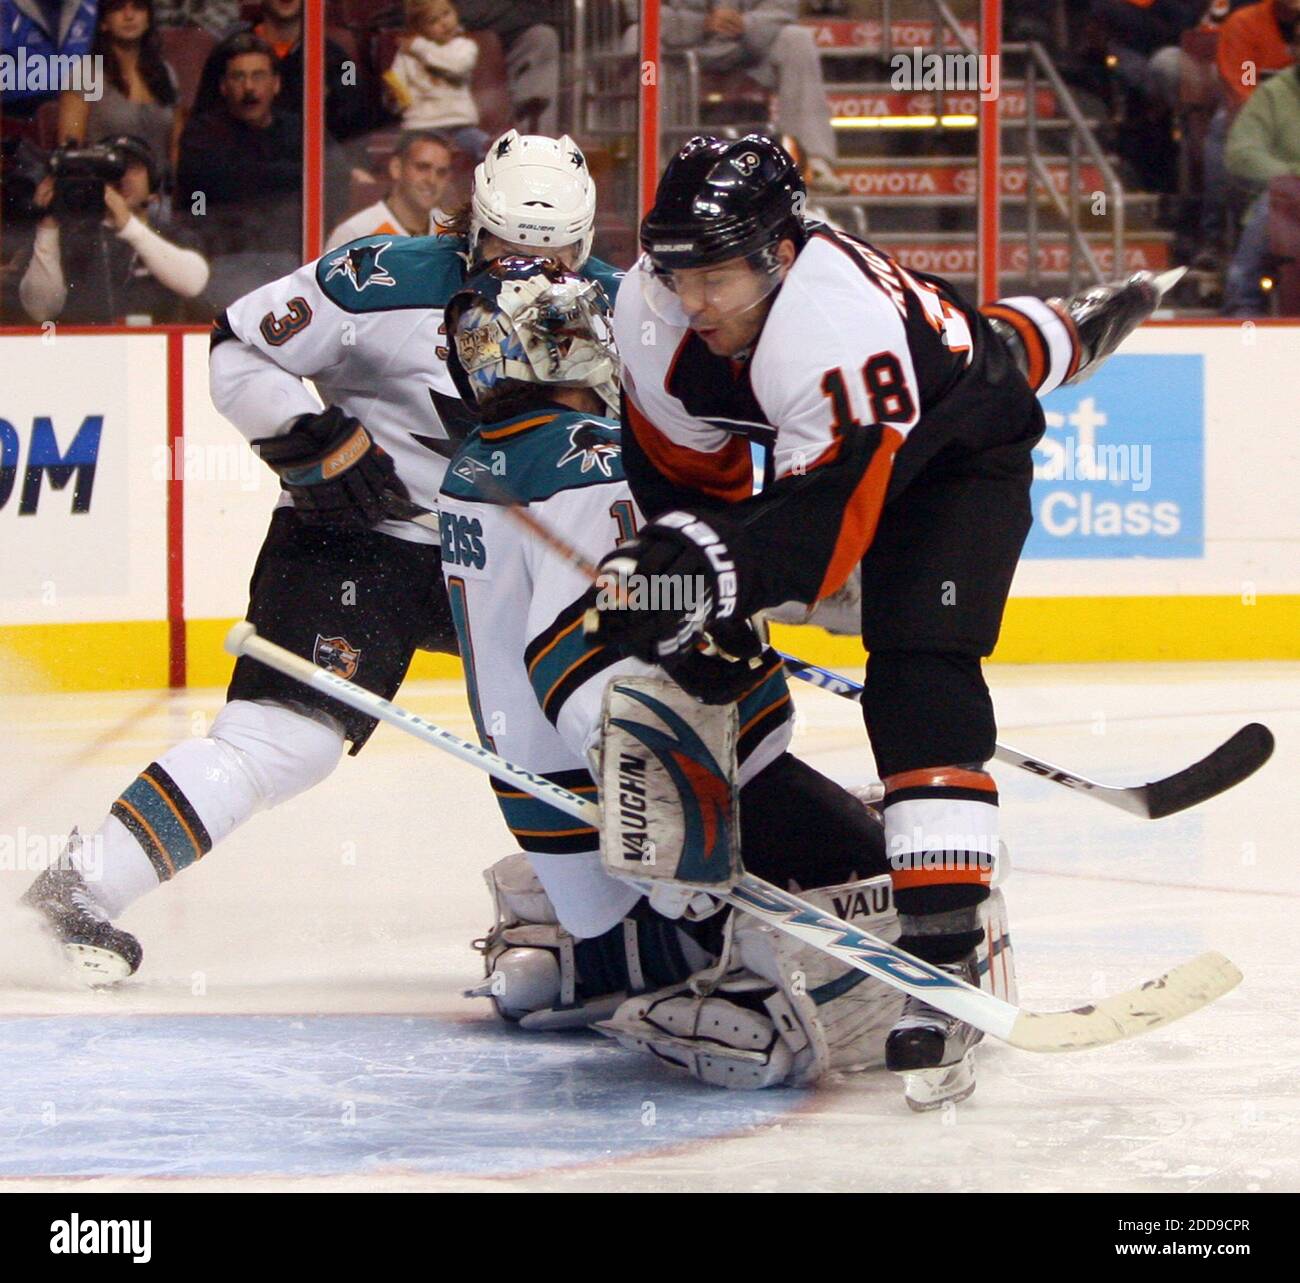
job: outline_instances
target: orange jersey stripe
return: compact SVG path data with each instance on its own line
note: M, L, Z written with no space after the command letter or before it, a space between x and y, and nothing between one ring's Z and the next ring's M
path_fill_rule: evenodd
M791 697L788 690L779 697L750 718L744 725L739 728L738 737L742 736L753 726L776 709L789 702Z
M649 420L625 391L624 402L629 422L638 443L657 470L670 481L728 502L738 502L751 496L753 484L751 458L748 442L744 437L733 436L721 450L712 453L695 450L676 444Z
M894 427L884 424L880 444L846 505L838 537L823 580L817 594L819 600L838 590L869 547L876 531L891 473L894 457L904 440L903 435Z
M1066 308L1062 306L1055 300L1045 300L1046 305L1059 317L1069 333L1071 344L1071 357L1068 369L1061 382L1066 383L1077 373L1082 355L1082 346L1080 341L1076 324Z
M480 437L485 440L496 440L508 438L551 421L558 416L550 414L535 417L496 430L480 430Z
M1042 336L1037 328L1028 318L1018 311L995 304L989 304L980 309L984 315L1004 321L1016 331L1024 346L1028 363L1026 378L1034 392L1043 384L1048 372L1047 354Z
M922 886L965 884L989 884L993 871L976 867L963 869L943 868L891 870L890 875L893 889L897 891Z
M887 777L884 782L887 792L910 788L949 787L978 790L996 793L998 789L993 779L987 772L951 766L924 768L900 773Z
M526 668L531 677L537 666L557 644L581 625L584 617L580 616L553 637L533 659Z

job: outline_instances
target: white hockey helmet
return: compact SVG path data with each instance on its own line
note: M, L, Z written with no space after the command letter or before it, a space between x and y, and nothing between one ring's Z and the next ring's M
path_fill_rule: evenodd
M597 195L583 153L567 134L558 139L509 131L492 143L484 159L475 170L471 200L469 236L471 264L481 261L478 247L483 234L489 234L510 245L549 255L570 245L578 244L578 258L572 266L579 269L591 251Z

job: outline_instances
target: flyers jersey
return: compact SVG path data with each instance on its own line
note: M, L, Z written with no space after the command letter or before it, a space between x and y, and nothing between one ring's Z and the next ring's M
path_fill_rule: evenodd
M639 274L621 291L613 325L624 365L625 464L634 494L650 517L672 508L734 506L727 515L743 525L749 563L742 576L743 614L790 600L813 602L837 590L870 547L886 502L946 446L982 449L1011 421L1022 434L1023 414L1005 414L1007 397L1027 412L1034 395L985 319L962 303L942 280L907 270L865 241L817 225L777 291L760 336L746 361L714 356L681 316L676 324L651 310Z

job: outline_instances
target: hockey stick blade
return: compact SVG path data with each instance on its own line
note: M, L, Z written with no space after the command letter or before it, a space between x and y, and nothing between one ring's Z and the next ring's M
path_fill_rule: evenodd
M1239 982L1240 972L1221 954L1205 954L1134 990L1066 1012L1028 1012L970 984L756 876L745 873L729 893L713 892L718 898L814 948L905 993L917 996L992 1036L1028 1051L1053 1052L1080 1050L1145 1033L1216 999ZM228 632L224 647L230 654L248 656L499 778L517 784L522 790L593 827L600 828L599 806L350 682L257 635L251 622L238 622Z
M1148 783L1144 790L1149 818L1158 819L1194 806L1241 783L1266 763L1272 755L1275 742L1271 731L1261 723L1251 723L1238 730L1231 738L1198 762L1173 775Z
M1126 787L1105 785L1001 743L995 745L994 759L1078 792L1089 794L1108 805L1146 819L1160 819L1198 805L1244 781L1268 761L1274 749L1274 737L1266 726L1251 722L1201 760L1172 775L1143 785ZM790 674L848 700L860 701L863 688L860 683L782 652L781 656Z
M1067 1011L1047 1012L1022 1011L1006 1041L1023 1050L1039 1052L1067 1052L1093 1048L1155 1030L1189 1014L1225 995L1241 981L1242 973L1225 955L1211 950L1131 990L1109 996L1096 1003Z

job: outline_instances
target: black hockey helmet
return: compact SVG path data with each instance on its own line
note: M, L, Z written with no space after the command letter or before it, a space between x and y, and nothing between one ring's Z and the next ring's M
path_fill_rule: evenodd
M803 211L806 189L795 161L780 144L763 135L751 134L736 141L699 135L689 140L670 162L660 180L653 205L640 226L640 246L660 273L760 254L784 237L801 247L805 238Z

